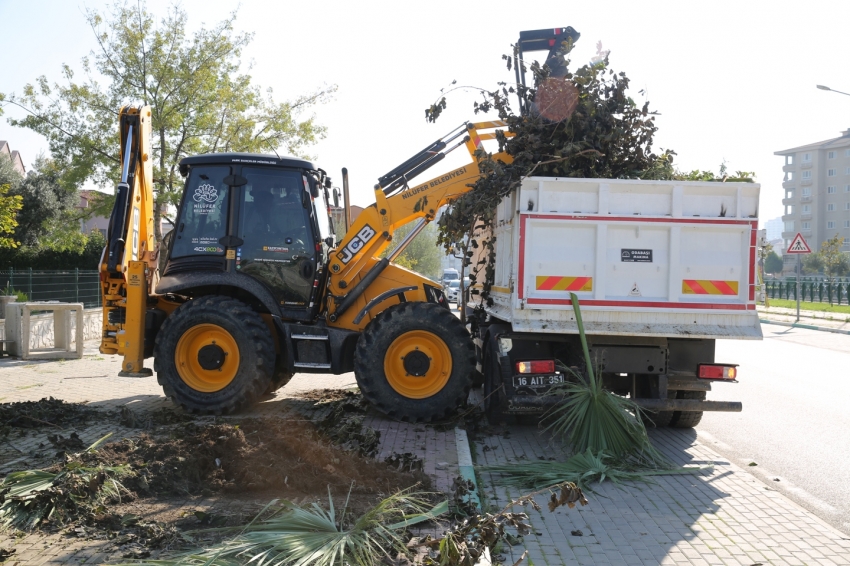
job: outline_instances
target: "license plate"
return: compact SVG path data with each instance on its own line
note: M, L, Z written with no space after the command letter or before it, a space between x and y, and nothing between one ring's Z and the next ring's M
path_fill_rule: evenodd
M534 376L513 376L513 382L514 388L527 387L535 388L544 387L548 387L557 384L564 383L564 375L536 375Z

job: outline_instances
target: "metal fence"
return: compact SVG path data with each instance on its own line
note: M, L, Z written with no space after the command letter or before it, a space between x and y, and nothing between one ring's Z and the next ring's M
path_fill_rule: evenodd
M823 280L801 280L800 300L807 302L824 302L834 304L850 304L850 282L840 280L831 284ZM796 280L790 279L783 281L765 281L767 296L771 299L797 300Z
M28 301L53 301L83 303L85 308L98 307L102 306L99 279L99 272L95 270L51 270L11 269L0 270L0 289L9 291L13 290L27 294Z

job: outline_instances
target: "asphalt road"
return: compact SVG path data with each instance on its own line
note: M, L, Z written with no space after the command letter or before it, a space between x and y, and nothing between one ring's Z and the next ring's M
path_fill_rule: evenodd
M717 361L739 363L739 384L716 384L708 398L719 400L739 400L743 402L743 413L706 413L697 429L700 441L749 471L764 481L767 487L777 489L827 522L850 535L850 336L763 324L764 341L718 341Z

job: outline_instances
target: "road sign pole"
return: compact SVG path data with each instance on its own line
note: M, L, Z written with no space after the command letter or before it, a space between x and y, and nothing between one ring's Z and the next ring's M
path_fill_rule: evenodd
M797 254L796 294L797 306L796 318L796 322L800 322L800 312L801 290L800 276L802 260L801 262L801 254Z
M798 232L794 238L786 251L786 254L793 254L797 256L796 276L796 289L797 313L796 322L799 322L800 318L801 284L800 277L802 269L802 260L801 255L812 253L811 249L806 242L801 233Z

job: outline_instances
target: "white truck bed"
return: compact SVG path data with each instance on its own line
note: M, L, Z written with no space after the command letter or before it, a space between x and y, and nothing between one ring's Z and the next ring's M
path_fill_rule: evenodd
M578 333L569 293L574 291L579 299L586 332L591 335L664 337L762 339L755 301L759 184L530 177L499 205L494 226L496 252L495 279L491 294L494 303L486 309L491 315L511 323L515 332Z

